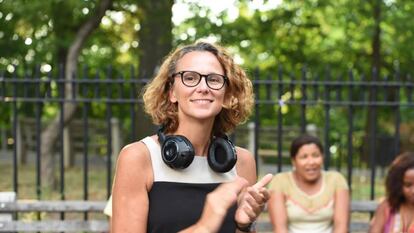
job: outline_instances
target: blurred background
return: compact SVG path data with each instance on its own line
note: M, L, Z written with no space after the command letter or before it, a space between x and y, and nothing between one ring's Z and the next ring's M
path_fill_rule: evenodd
M125 145L155 132L155 127L142 110L141 89L154 75L163 59L173 48L202 39L223 45L233 53L236 62L244 68L254 83L256 103L252 117L231 135L236 144L250 149L257 159L259 176L269 172L275 173L290 169L289 144L294 137L305 132L320 136L325 146L325 169L338 170L348 178L354 200L376 200L384 196L383 179L390 161L401 151L413 149L414 136L413 79L411 73L414 60L414 2L398 0L371 0L367 1L347 0L319 0L297 1L293 0L213 1L179 0L175 1L129 0L48 0L44 1L0 0L0 191L15 191L20 199L67 199L104 200L109 196L118 152Z

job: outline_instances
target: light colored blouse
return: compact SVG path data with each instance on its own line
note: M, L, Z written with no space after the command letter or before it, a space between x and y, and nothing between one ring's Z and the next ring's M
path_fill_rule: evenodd
M414 233L414 222L411 222L409 225L408 229L403 231L402 226L403 228L402 218L400 212L391 212L391 211L388 204L386 210L385 208L386 214L386 222L384 228L384 233L402 233L400 232L407 233Z
M301 190L297 185L294 179L292 172L285 172L277 174L273 179L270 186L272 190L283 193L285 198L285 207L287 211L288 223L288 229L289 233L331 233L333 230L333 221L335 194L337 190L347 190L348 186L346 180L340 173L333 171L322 171L322 184L321 188L317 193L310 195Z

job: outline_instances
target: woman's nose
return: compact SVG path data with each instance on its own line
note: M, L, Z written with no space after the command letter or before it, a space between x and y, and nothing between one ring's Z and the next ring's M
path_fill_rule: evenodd
M309 161L311 164L316 164L318 160L317 158L311 157L310 156Z
M200 79L200 82L197 86L197 90L200 91L208 91L209 89L209 87L208 87L206 78L203 79L203 77L201 81Z

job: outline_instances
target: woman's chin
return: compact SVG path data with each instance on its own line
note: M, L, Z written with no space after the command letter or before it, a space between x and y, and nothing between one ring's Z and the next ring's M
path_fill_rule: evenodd
M320 178L320 173L316 174L309 175L304 177L304 180L309 183L314 183L318 182L318 181Z

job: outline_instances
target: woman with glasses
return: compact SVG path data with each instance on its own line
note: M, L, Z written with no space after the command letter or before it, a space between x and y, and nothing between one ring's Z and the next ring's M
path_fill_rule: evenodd
M224 232L254 232L254 223L269 197L266 185L273 177L269 174L256 184L256 171L254 158L247 150L234 146L226 135L240 123L244 122L251 112L253 104L252 84L242 69L234 63L233 59L222 47L208 43L200 42L177 49L166 58L155 78L146 86L143 96L145 110L160 127L156 134L124 147L120 153L117 165L113 188L112 225L112 232Z
M291 162L294 170L280 173L275 176L271 184L271 197L269 201L269 212L274 232L279 233L344 233L348 232L349 207L349 195L348 186L344 177L339 173L335 171L323 171L323 147L319 139L313 136L307 135L302 135L293 140L290 149Z

